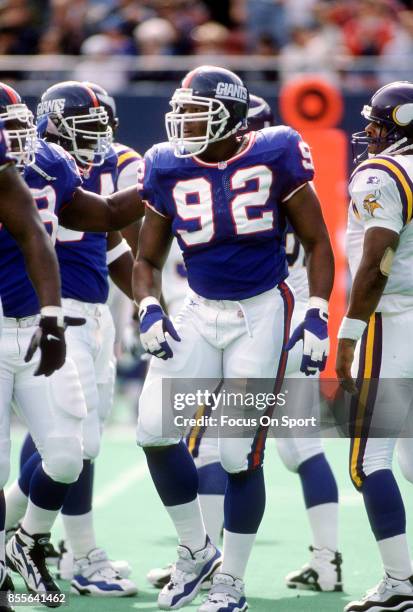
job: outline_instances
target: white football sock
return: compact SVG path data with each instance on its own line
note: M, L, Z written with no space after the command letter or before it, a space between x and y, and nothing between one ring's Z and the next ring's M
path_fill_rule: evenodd
M192 501L187 503L174 506L165 506L175 526L178 535L179 543L188 547L193 553L205 547L206 533L198 497Z
M382 559L384 568L387 574L393 578L400 580L404 580L412 575L412 566L406 534L402 534L389 538L387 538L377 542Z
M230 532L224 529L223 560L220 572L229 574L233 577L243 579L252 548L256 538L256 534L243 534Z
M199 500L206 531L213 543L218 546L220 541L224 520L224 495L199 495Z
M76 559L87 556L89 552L97 547L96 542L93 520L93 510L91 510L87 513L82 515L72 515L62 514L62 518L67 542Z
M6 509L6 514L5 529L7 530L17 525L21 521L26 511L28 503L28 498L21 489L17 480L5 491Z
M22 528L30 535L42 533L49 533L59 513L59 510L48 510L37 506L29 499L27 509L22 522Z
M308 516L313 538L313 547L319 549L326 548L334 552L338 551L338 503L325 503L307 509Z

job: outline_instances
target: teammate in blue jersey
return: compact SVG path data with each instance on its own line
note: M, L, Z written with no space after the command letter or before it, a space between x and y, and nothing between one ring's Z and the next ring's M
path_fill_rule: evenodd
M27 126L21 129L13 125L15 119L7 117L7 113L0 114L0 222L6 231L1 234L2 240L9 239L17 242L24 258L25 267L37 294L41 308L54 306L56 308L60 306L60 282L57 263L54 251L29 191L14 167L15 163L22 164L29 160L34 151L29 141L33 123L28 111L27 116ZM62 330L55 328L55 324L52 320L42 321L41 338L38 332L33 344L32 351L38 343L42 354L38 374L45 374L49 375L63 364L65 355L65 346ZM48 332L55 332L56 339L47 340L46 327ZM7 130L2 118L7 119L8 126L15 129ZM2 322L0 301L0 334ZM2 270L5 270L6 262L2 260ZM44 318L47 311L42 310Z
M25 268L17 247L8 240L0 240L0 248L6 248L1 257L7 264L0 277L0 292L5 295L5 333L0 349L0 374L2 381L0 399L3 414L9 415L12 398L33 437L42 458L42 464L35 464L26 489L29 500L22 527L8 543L8 556L12 565L20 571L29 589L46 593L54 593L58 590L45 565L42 543L47 542L50 529L64 501L70 483L76 481L82 468L82 423L87 411L83 392L74 361L70 356L62 369L48 380L32 377L39 360L26 364L23 359L39 319L39 304L24 273ZM104 197L85 191L77 168L72 157L56 144L37 141L35 161L24 170L24 178L30 187L44 222L53 238L56 234L58 221L71 230L104 232L128 225L142 214L142 202L133 189L116 200L112 197ZM82 86L79 96L70 99L70 91L63 102L73 113L66 123L69 139L76 124L80 124L81 140L75 152L92 167L102 162L107 154L107 136L111 136L106 111L100 107L92 91ZM7 480L9 459L9 419L5 417L0 433L0 463L3 482ZM6 86L0 86L2 110L12 113L19 102L15 91L12 96ZM86 118L80 114L77 107L82 96L89 99L92 110ZM78 312L73 312L73 320L82 319ZM61 109L61 98L56 108ZM17 285L13 279L20 279ZM130 290L130 277L127 283Z
M29 190L14 167L17 161L20 165L34 153L27 138L33 125L32 117L26 112L27 122L25 126L16 126L14 116L8 117L7 113L0 113L0 250L5 240L13 241L19 254L22 258L37 294L41 309L41 318L37 329L32 329L31 352L39 345L41 353L36 373L49 375L63 365L65 357L65 343L63 329L63 318L60 303L60 283L57 262L52 245L43 226ZM3 488L8 477L8 462L6 456L9 447L8 432L3 429L0 444L2 449L0 466L0 611L12 610L6 596L14 588L5 568L5 518L6 510ZM1 271L8 264L1 256ZM2 324L1 307L0 308L0 332ZM9 420L3 412L3 422Z
M136 586L129 580L123 579L112 567L105 552L96 546L93 528L86 538L79 531L78 509L80 504L84 514L85 506L91 505L91 488L86 498L79 495L86 481L91 480L93 473L92 461L99 452L101 428L104 420L103 413L110 410L114 378L113 348L114 330L109 310L106 304L109 288L108 274L131 297L131 277L133 260L128 246L118 233L74 231L58 226L56 248L59 261L62 283L63 308L67 316L83 316L86 322L80 334L68 334L68 356L75 365L77 382L81 390L87 412L83 425L83 468L77 480L66 492L62 510L67 537L76 559L76 570L72 582L74 593L123 596L136 593ZM43 127L46 141L41 141L39 146L46 149L58 147L48 141L58 141L76 157L78 168L72 157L68 158L79 182L82 175L82 187L90 192L106 195L112 192L117 178L117 155L103 140L105 156L100 155L102 142L99 121L96 114L88 111L98 109L103 125L109 130L107 113L100 104L94 105L94 92L80 83L61 83L47 90L39 103L40 109L52 108L54 101L70 96L77 101L77 122L81 127L74 127L69 138L60 138L56 133L68 119L72 109L62 109L63 119L52 126L47 122ZM39 453L34 453L24 465L19 482L9 496L10 510L7 520L14 523L24 511L40 461ZM31 510L30 503L23 519L22 530L17 533L8 544L8 554L15 565L19 566L19 540L26 535L25 525ZM94 145L90 148L84 134L86 126L88 130L88 138ZM63 201L69 197L62 191ZM79 412L79 404L71 409ZM91 506L87 510L91 522ZM94 129L95 139L91 140Z
M159 359L152 359L140 400L137 437L146 454L149 469L158 493L176 527L179 540L178 560L173 569L171 579L158 596L158 607L173 610L194 600L203 580L216 570L209 594L199 612L246 611L243 577L264 509L265 497L262 463L267 429L259 425L248 438L219 438L220 461L228 474L224 508L225 520L223 557L206 533L198 500L198 480L195 465L181 437L181 431L168 421L169 411L162 410L162 378L204 379L259 378L270 380L272 392L280 389L287 359L286 350L294 298L285 282L287 265L283 241L288 217L306 250L310 291L309 308L290 345L303 338L304 348L301 369L308 375L323 369L328 352L327 311L333 279L333 255L319 204L310 183L314 173L310 150L295 131L284 126L238 136L239 129L246 126L249 93L239 77L223 68L204 66L191 71L171 98L172 111L165 116L169 142L154 146L145 155L141 166L138 188L148 204L140 236L138 257L134 270L134 296L139 305L141 341L146 350ZM160 272L173 234L178 238L188 272L190 298L174 326L160 307Z
M60 577L72 580L73 588L79 588L79 564L76 559L90 558L90 552L97 549L92 510L94 462L88 461L87 466L77 484L73 487L62 511L66 535L65 547L69 549L62 553L58 562L58 573ZM127 187L136 186L137 162L140 157L134 150L114 142L112 147L101 166L94 168L83 185L89 190L99 193L102 189L111 192ZM98 568L92 581L91 563L87 566L89 585L83 575L82 594L116 596L130 594L135 590L129 581L120 582L118 572L123 578L127 578L130 572L130 565L121 561L102 563L102 553L95 563ZM112 310L114 294L131 313L130 286L132 258L124 242L117 245L108 255L110 276L113 281L115 268L118 269L117 281L123 278L128 282L127 290L112 282L110 290L111 296L110 301ZM99 394L99 403L96 410L102 427L109 415L113 393L113 375L115 370L113 350L113 327L112 323L103 330L103 336L108 336L106 361L109 376L105 382L100 375L98 382ZM118 124L115 101L102 87L94 83L85 83L96 95L101 105L108 113L110 127L115 134ZM102 274L107 274L108 265L105 258L104 262L95 267L95 277L102 278ZM74 265L70 271L74 281L79 274ZM103 304L107 299L107 280L106 289L100 300ZM67 250L74 252L74 245L69 245ZM59 242L58 235L58 252L63 243ZM105 312L109 319L107 306ZM108 238L113 242L114 236ZM101 246L106 247L106 241ZM92 429L87 427L88 432Z

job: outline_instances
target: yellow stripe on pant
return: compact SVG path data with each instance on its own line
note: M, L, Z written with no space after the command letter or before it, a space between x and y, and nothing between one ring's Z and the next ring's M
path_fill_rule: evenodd
M363 340L360 348L358 381L360 381L361 386L359 394L355 399L356 404L355 411L355 429L351 452L350 465L350 470L351 478L356 487L360 488L363 482L359 472L360 451L364 453L364 449L361 444L362 440L361 436L364 423L371 382L373 368L374 348L376 336L376 321L377 315L376 313L371 316L369 322L365 342ZM354 408L353 399L352 401L352 408Z

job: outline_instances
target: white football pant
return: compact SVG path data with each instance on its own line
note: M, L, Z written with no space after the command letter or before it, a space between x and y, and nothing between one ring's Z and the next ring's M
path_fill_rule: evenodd
M172 419L172 412L162 409L162 379L174 378L187 379L190 388L190 379L211 379L209 391L214 391L222 378L231 379L262 378L272 382L272 392L275 378L282 380L287 356L281 350L289 334L293 303L292 293L286 283L281 283L278 287L254 297L236 302L228 300L209 300L191 293L175 323L182 342L177 342L167 337L174 353L173 358L166 361L153 357L140 399L137 433L138 444L142 446L157 446L175 444L181 439L183 432L169 422L168 431L174 432L167 438L163 432L163 418ZM232 474L261 465L267 431L259 427L254 436L242 438L220 438L218 442L220 460L225 470Z

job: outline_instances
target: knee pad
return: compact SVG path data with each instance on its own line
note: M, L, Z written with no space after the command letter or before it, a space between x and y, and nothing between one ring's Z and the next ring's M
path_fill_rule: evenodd
M413 483L413 449L412 440L408 438L400 438L397 444L397 455L398 461L401 471L403 475L409 482Z
M144 387L139 400L139 411L136 435L137 444L142 447L157 447L174 445L179 443L181 439L180 433L165 417L165 424L163 420L162 395L162 382L158 379L154 379L145 383ZM168 435L166 438L164 430L167 430Z
M409 482L413 483L413 465L403 453L399 452L398 455L398 460L401 471L403 475Z
M4 488L9 478L10 470L10 440L4 440L0 442L0 490Z
M43 468L47 475L55 481L67 484L71 484L77 480L83 468L82 451L81 440L74 437L48 437L45 443L42 460L43 460Z
M290 471L297 474L299 467L302 463L310 458L323 452L321 441L317 438L313 439L301 438L276 438L276 444L279 455L285 467Z
M221 464L225 471L229 474L237 474L241 472L246 472L248 469L248 461L246 457L242 455L238 455L232 451L230 447L220 444L220 460Z
M83 423L83 458L92 460L99 456L101 440L101 430L98 412L95 408L89 412L87 417Z

